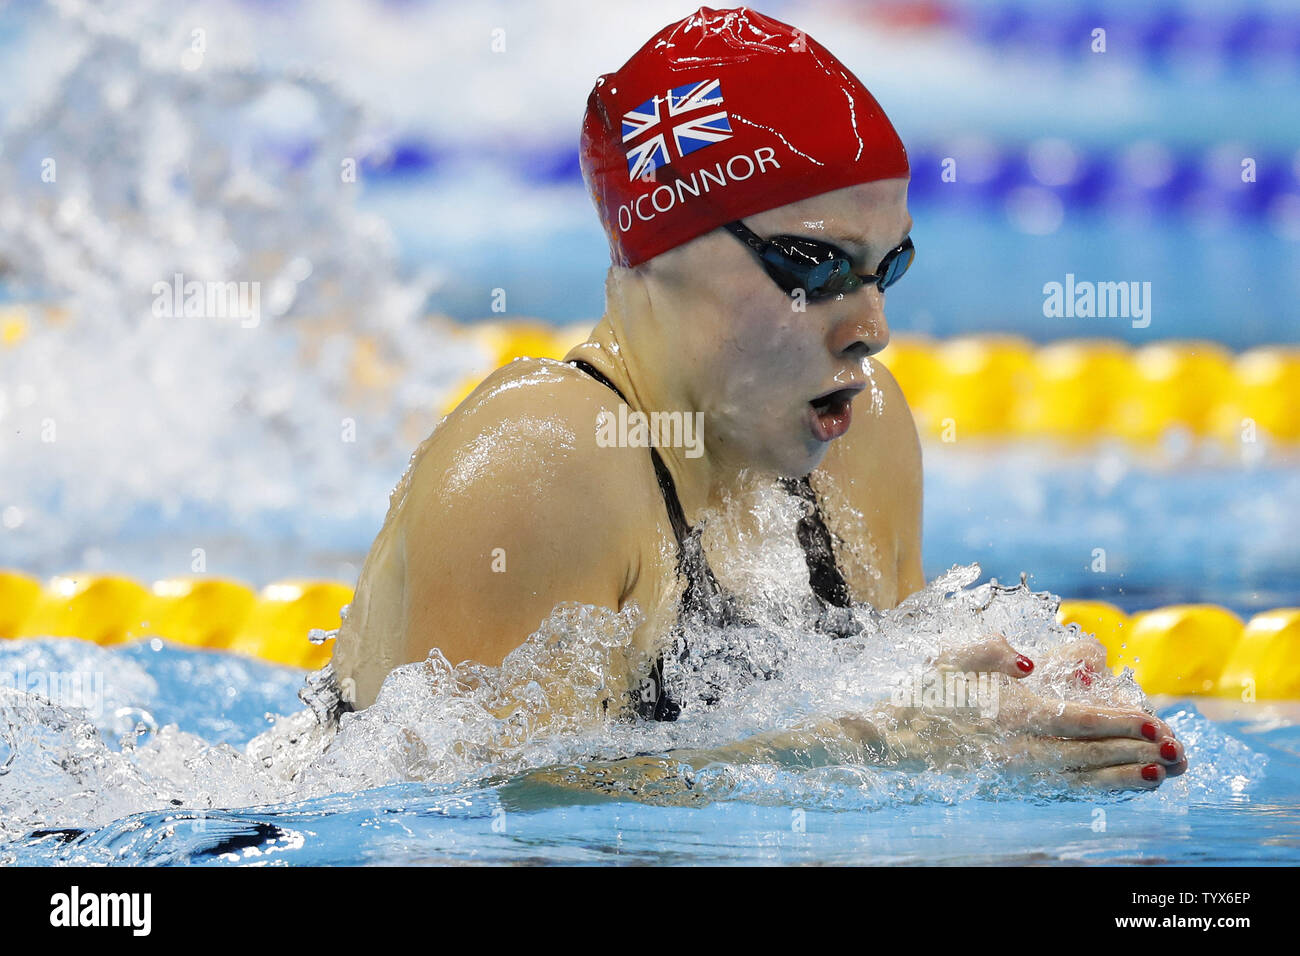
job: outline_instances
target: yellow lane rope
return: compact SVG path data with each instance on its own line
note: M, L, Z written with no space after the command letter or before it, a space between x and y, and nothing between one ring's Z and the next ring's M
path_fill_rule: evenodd
M282 581L256 592L242 582L210 577L168 579L146 586L124 576L105 574L60 575L45 584L22 572L0 570L0 639L39 637L81 638L104 646L157 637L177 644L226 651L306 669L322 667L332 653L330 643L312 644L307 637L312 629L329 630L339 627L341 610L352 598L352 587L336 581ZM1300 699L1300 608L1279 608L1258 613L1246 622L1222 607L1211 605L1177 605L1128 615L1110 603L1094 601L1063 601L1057 619L1094 635L1107 647L1109 665L1117 670L1129 665L1148 693L1220 696L1245 700Z

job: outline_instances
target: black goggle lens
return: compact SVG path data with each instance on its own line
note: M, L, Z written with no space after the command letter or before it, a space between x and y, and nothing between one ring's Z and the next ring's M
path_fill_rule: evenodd
M777 236L769 239L761 256L769 275L790 295L801 288L810 299L821 299L853 291L870 281L883 290L894 284L907 272L915 256L915 250L910 237L883 258L876 275L860 275L853 272L851 260L834 246L798 236Z
M809 237L785 235L762 239L740 221L727 223L727 228L758 256L769 276L789 295L802 290L809 299L818 300L854 291L867 283L874 284L883 291L898 281L908 270L915 256L915 250L910 236L882 259L875 275L861 275L853 271L851 259L838 247Z
M834 247L809 239L793 236L777 236L769 240L761 256L768 273L789 295L801 289L812 299L826 298L856 288L862 283L852 270L851 261Z
M909 236L899 247L889 253L882 262L878 270L878 283L882 291L895 283L907 272L915 257L915 249Z

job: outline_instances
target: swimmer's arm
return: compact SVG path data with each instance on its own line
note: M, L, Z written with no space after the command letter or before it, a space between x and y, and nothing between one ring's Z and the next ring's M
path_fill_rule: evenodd
M672 777L688 792L696 788L693 776L711 766L759 764L798 768L844 765L887 767L898 770L965 770L996 765L1012 772L1052 773L1076 787L1109 790L1149 790L1187 770L1186 752L1167 723L1140 710L1043 699L1025 693L1020 701L1022 712L1009 721L969 721L939 712L887 705L868 715L815 719L789 731L767 732L732 744L705 750L677 750L658 758L634 758L621 772L642 779ZM666 789L662 780L654 780L660 792Z
M795 729L762 733L731 744L705 749L678 749L663 754L634 756L615 760L540 769L527 774L528 781L569 790L649 798L661 803L686 805L704 799L693 776L711 766L760 765L806 768L846 763L865 764L876 762L872 755L872 741L884 750L884 735L877 733L869 722L855 717L850 727L843 720L823 719L812 720Z
M787 767L817 767L843 763L870 764L880 762L888 752L885 735L877 721L877 714L838 718L813 718L789 729L768 731L716 748L674 750L667 755L671 758L698 771L711 764L766 764Z
M605 390L576 390L545 381L498 391L491 402L463 409L444 423L438 458L429 462L421 484L410 491L417 501L404 536L405 572L404 631L408 660L421 660L436 646L453 665L466 660L496 667L550 616L557 604L575 602L617 610L637 571L629 555L629 481L645 479L632 467L645 461L595 446L595 422ZM552 706L566 712L590 706L590 702L555 698ZM566 680L555 681L555 694L562 694ZM633 470L631 479L620 472L624 465Z

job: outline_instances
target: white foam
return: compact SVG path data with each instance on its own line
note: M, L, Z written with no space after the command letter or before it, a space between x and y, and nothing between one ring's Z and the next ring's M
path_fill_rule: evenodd
M973 566L955 568L893 610L851 609L859 636L833 642L813 630L811 618L787 605L783 624L769 614L758 646L744 627L707 634L695 627L687 638L724 644L731 664L708 673L708 687L722 696L713 708L692 701L704 678L682 667L669 686L687 706L676 723L632 722L615 718L620 701L607 678L629 664L628 642L639 613L565 604L499 667L451 666L437 651L424 663L400 667L389 676L372 708L344 716L337 734L320 726L309 710L283 717L242 753L166 726L140 744L116 749L87 716L14 690L0 691L0 761L9 760L0 778L1 834L11 839L40 826L100 826L131 813L150 809L235 807L285 802L415 780L458 786L534 784L618 793L656 802L689 805L717 799L848 809L980 797L1038 800L1070 797L1069 781L1060 775L1019 767L1006 756L1006 733L959 720L955 726L972 728L959 757L866 757L843 753L818 761L722 759L702 766L698 755L819 717L881 714L901 682L946 650L1000 632L1019 650L1044 663L1052 651L1080 640L1076 629L1055 624L1055 598L1023 588L969 587L980 572ZM1162 786L1159 798L1172 804L1243 799L1264 773L1265 759L1190 710L1171 720L1192 757L1189 773ZM1022 685L1049 699L1133 706L1146 700L1129 676L1098 675L1089 688L1071 680L1071 666L1043 665ZM95 666L115 669L147 692L147 676L96 648ZM781 672L771 680L752 681L751 672L770 663L775 652Z

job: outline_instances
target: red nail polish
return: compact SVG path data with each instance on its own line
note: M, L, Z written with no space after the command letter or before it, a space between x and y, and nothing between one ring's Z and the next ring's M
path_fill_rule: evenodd
M1159 778L1159 770L1158 765L1146 765L1141 772L1143 779L1148 782L1156 782Z
M1153 742L1157 739L1157 726L1150 722L1147 722L1142 725L1141 730L1143 737Z
M1016 661L1016 665L1023 673L1027 674L1032 672L1034 668L1034 665L1032 661L1023 655L1017 655Z
M1080 660L1074 673L1075 679L1085 687L1090 687L1093 682L1093 675L1095 671L1091 666L1084 661Z
M1171 741L1167 741L1160 746L1160 753L1163 759L1173 762L1177 760L1177 749L1175 744Z

